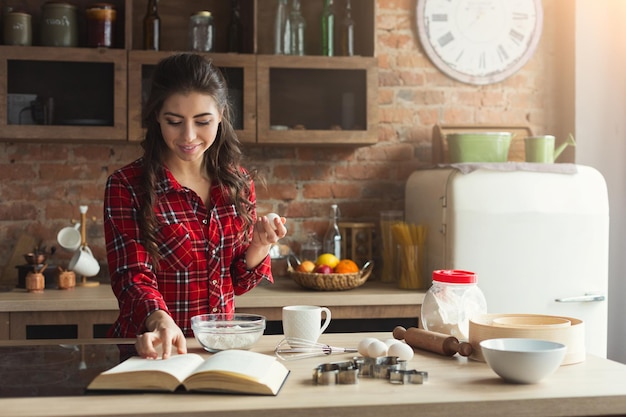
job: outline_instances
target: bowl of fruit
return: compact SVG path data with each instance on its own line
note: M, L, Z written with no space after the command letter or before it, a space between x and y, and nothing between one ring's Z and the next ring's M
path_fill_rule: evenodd
M352 259L339 259L335 255L328 253L323 253L315 261L307 260L300 261L296 260L295 266L290 259L289 266L289 276L297 283L304 288L317 290L328 291L346 290L356 288L364 284L371 274L373 267L373 261L367 261L361 268Z

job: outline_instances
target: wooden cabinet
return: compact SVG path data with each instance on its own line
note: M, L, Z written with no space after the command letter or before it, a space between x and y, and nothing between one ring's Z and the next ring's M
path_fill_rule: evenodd
M92 0L79 0L72 2L77 6L79 26L79 47L73 48L40 46L38 26L42 1L28 0L20 4L32 17L34 46L0 46L0 140L79 141L140 141L143 135L141 109L155 64L166 55L188 49L189 16L200 9L211 10L216 28L215 51L207 54L224 73L228 82L235 114L234 124L242 142L265 144L368 144L377 142L377 61L375 57L375 0L351 1L356 30L355 51L356 57L320 56L320 18L323 0L302 0L302 13L306 21L305 42L306 56L273 55L273 27L277 0L239 0L242 25L240 52L228 52L228 29L231 13L231 0L206 0L202 2L160 2L161 30L161 51L144 51L142 28L148 0L112 0L117 12L114 48L109 49L85 47L86 34L85 9L92 4ZM345 0L336 0L337 25L342 19ZM2 0L3 7L9 6L9 0Z

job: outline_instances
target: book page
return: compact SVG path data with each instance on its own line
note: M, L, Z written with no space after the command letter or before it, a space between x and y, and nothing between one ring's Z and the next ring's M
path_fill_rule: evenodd
M182 354L180 355L174 355L167 359L147 359L136 356L130 358L116 366L102 373L104 375L153 371L164 372L174 376L180 383L189 375L204 361L203 357L197 354Z
M240 350L226 350L216 353L198 367L194 373L200 373L209 371L235 374L242 378L255 381L259 381L266 377L276 359L275 357L250 351Z

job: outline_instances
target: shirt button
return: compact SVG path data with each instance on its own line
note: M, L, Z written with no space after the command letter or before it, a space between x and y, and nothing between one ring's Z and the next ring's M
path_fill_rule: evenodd
M202 222L202 223L206 225L208 223L207 219L203 219Z
M215 313L219 310L217 308L213 308L212 311L214 313Z
M212 284L215 285L217 285L217 280L212 280Z

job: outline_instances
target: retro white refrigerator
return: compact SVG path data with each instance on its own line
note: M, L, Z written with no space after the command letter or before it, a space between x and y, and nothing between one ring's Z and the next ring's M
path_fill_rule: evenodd
M606 182L598 171L588 166L570 165L568 172L537 172L519 169L500 171L480 168L465 174L454 168L420 170L413 173L406 183L405 220L410 223L427 225L428 231L425 253L427 274L436 269L465 269L478 273L478 285L485 295L489 313L520 313L556 315L577 318L585 322L586 353L607 357L607 315L609 210Z

